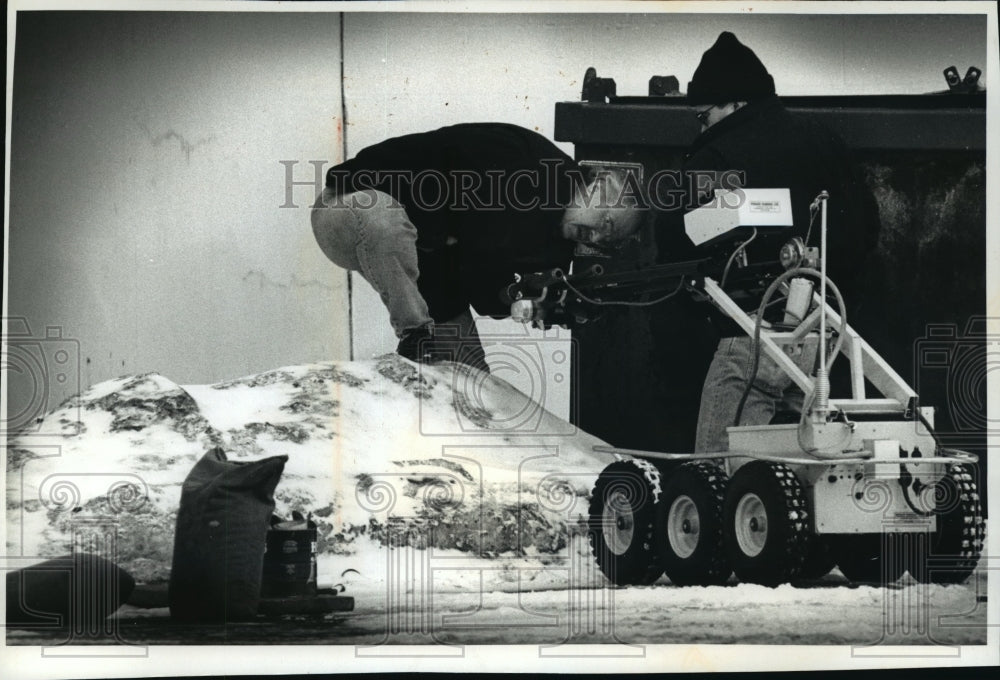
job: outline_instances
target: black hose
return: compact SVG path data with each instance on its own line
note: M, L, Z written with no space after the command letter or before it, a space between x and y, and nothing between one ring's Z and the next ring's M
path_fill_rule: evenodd
M935 513L932 511L926 511L921 509L916 506L910 497L909 492L913 479L911 474L904 464L900 463L900 474L898 481L902 489L904 498L907 504L913 512L920 516L930 516Z

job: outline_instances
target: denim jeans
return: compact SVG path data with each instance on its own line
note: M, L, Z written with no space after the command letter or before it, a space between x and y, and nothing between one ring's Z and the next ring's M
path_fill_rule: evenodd
M391 324L397 336L401 337L405 331L432 323L427 304L418 289L417 230L408 217L404 207L387 194L374 190L365 190L337 196L327 187L317 201L311 214L313 232L323 253L338 266L360 273L379 295L389 312Z
M379 295L389 312L391 324L398 338L407 331L434 323L417 283L419 276L416 227L411 223L403 206L386 193L375 190L365 190L338 196L326 188L315 204L311 217L314 235L323 253L338 266L360 273ZM484 350L478 335L474 318L468 308L454 317L435 326L435 344L440 349L447 350L457 361L488 371Z
M728 437L726 428L732 425L753 364L752 338L745 336L724 338L720 341L704 381L696 434L695 453L728 451ZM742 411L740 425L767 425L778 410L801 410L804 395L795 383L762 349L757 374ZM808 375L812 373L816 357L816 343L808 342L800 353L792 357L796 364Z

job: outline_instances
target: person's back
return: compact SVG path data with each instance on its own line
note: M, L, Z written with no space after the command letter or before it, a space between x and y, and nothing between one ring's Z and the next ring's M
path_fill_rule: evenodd
M479 250L507 252L521 238L534 238L533 230L555 231L580 171L574 161L550 141L536 132L508 123L463 123L425 132L394 137L361 150L355 157L327 170L327 186L342 194L363 189L375 189L390 195L404 207L420 233L419 245L434 248L450 237L464 237ZM491 228L489 212L502 216L509 211L517 211L521 218L515 222L504 218L505 230L482 239L481 234Z
M507 123L467 123L388 139L366 148L351 159L327 170L327 183L338 195L370 188L384 193L400 203L417 231L417 248L422 276L418 284L435 320L449 320L472 304L478 313L500 316L507 314L497 294L514 272L568 265L574 245L562 236L559 226L579 171L574 161L541 134Z

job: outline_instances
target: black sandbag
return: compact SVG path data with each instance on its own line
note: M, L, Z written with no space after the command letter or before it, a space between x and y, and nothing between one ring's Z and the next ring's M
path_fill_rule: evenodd
M105 558L88 553L77 553L48 560L7 574L6 621L8 625L43 629L72 627L76 630L98 632L102 627L101 623L129 598L135 586L134 578L125 570Z
M210 622L247 620L256 614L259 602L265 539L274 505L273 493L288 457L276 456L248 463L229 461L221 448L216 448L204 455L184 481L178 514L168 597L172 617L179 620Z

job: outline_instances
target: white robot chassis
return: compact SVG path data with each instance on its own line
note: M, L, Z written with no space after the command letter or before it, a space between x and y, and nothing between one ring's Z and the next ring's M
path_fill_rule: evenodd
M962 583L975 571L983 546L984 532L975 455L941 447L933 431L933 408L918 406L917 394L846 322L839 293L826 274L826 193L813 204L822 210L821 250L809 249L798 238L784 245L781 260L787 270L770 283L755 317L744 312L712 277L692 274L704 261L663 266L623 275L605 275L599 266L573 277L557 271L520 278L507 292L515 319L543 326L568 321L589 305L608 304L609 297L651 292L650 281L686 276L681 286L704 295L752 337L758 358L761 351L778 364L806 396L798 423L728 427L729 451L709 454L673 453L597 447L619 458L600 473L589 506L589 537L599 568L617 585L650 584L665 573L674 585L715 585L727 582L734 572L739 581L770 586L822 577L836 566L852 582L886 584L908 572L921 583ZM798 298L797 325L766 324L762 311L777 290ZM838 356L850 361L851 396L831 399L828 372ZM816 375L806 375L791 357L809 343L818 345ZM818 279L819 293L795 283L806 278ZM829 305L828 286L838 299L839 312ZM866 380L882 395L876 399L866 394Z

